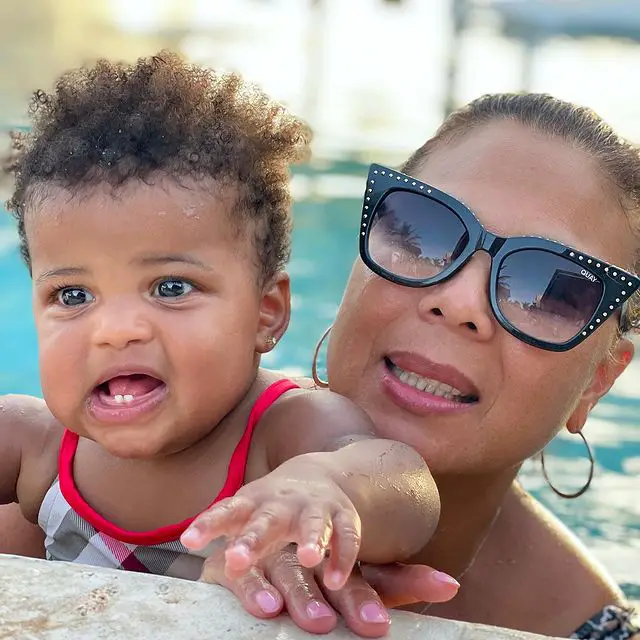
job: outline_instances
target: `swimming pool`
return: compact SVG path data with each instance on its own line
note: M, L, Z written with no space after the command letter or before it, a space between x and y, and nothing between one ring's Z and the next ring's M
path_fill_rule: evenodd
M556 497L544 484L537 461L528 462L522 472L522 483L568 525L613 574L630 598L640 601L640 416L640 362L636 361L607 397L594 412L586 431L597 458L596 476L589 492L578 500L566 501ZM364 168L360 177L327 173L319 180L309 176L298 176L296 184L295 226L292 263L293 315L289 331L279 346L265 361L266 366L308 374L314 345L324 329L332 321L356 251L362 176L366 175ZM30 284L28 275L19 258L13 226L9 216L0 215L0 273L5 295L0 297L0 394L11 392L38 394L37 351L30 306ZM562 436L549 448L547 460L554 481L568 492L583 485L588 469L580 439Z

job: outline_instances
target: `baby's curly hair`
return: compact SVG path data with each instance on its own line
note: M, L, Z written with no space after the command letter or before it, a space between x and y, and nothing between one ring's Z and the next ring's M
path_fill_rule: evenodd
M208 179L237 188L239 195L233 218L240 230L242 223L252 219L258 263L263 282L283 268L289 258L291 222L289 184L289 166L308 157L311 134L307 125L235 73L221 73L183 61L178 55L164 51L152 57L142 58L132 65L101 60L91 67L83 67L67 72L57 80L53 93L35 92L30 105L31 132L12 134L11 151L3 167L15 177L15 188L7 206L17 220L23 258L30 267L30 257L25 231L25 210L35 202L34 195L49 185L74 190L108 182L114 189L133 180L148 181L163 174L176 179Z

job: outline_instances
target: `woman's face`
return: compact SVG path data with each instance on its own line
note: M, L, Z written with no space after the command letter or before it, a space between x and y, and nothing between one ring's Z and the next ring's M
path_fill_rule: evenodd
M435 473L481 473L513 467L540 450L566 424L574 432L582 427L589 410L623 370L633 347L626 341L619 342L617 360L608 356L616 334L616 319L612 319L579 346L565 353L548 352L525 344L503 330L492 315L487 295L490 260L486 253L477 253L461 272L443 284L417 290L396 285L375 275L358 259L354 265L329 342L328 367L331 389L356 401L372 416L380 435L412 444L426 459ZM615 264L629 268L635 247L629 225L612 188L601 176L595 163L583 152L510 122L496 122L471 131L468 135L433 152L414 176L463 201L490 231L503 236L538 235L554 239ZM446 383L478 398L472 402L422 402L402 382L412 372ZM403 367L404 374L390 363Z

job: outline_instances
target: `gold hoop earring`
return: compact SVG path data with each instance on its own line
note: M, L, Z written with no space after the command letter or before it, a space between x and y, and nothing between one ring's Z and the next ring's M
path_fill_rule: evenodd
M314 353L312 365L312 376L313 380L317 387L322 388L329 388L329 383L319 378L317 367L317 362L319 353L323 343L329 334L332 328L331 324L325 331L316 346Z
M579 431L578 434L582 439L586 448L590 464L589 474L586 484L581 489L574 493L564 493L556 488L551 481L547 473L545 465L544 450L541 453L541 462L543 475L545 480L554 493L563 498L568 499L574 499L579 497L585 493L589 489L594 475L595 461L591 448L582 431Z

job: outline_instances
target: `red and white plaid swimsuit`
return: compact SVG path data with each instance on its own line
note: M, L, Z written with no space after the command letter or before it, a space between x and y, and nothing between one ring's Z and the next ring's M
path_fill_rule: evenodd
M39 524L46 535L45 546L47 559L197 580L200 576L204 559L211 553L213 545L197 553L187 550L178 539L194 518L190 518L182 522L145 532L133 532L122 529L105 519L84 500L76 487L73 476L73 462L79 438L75 433L65 431L60 448L58 477L45 496L39 512ZM298 386L285 378L269 386L259 397L251 411L245 431L231 457L224 486L212 504L234 495L243 484L252 435L262 415L283 394ZM211 545L224 544L222 538Z

